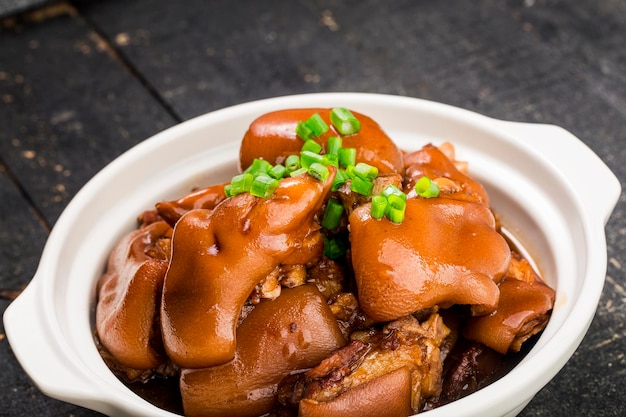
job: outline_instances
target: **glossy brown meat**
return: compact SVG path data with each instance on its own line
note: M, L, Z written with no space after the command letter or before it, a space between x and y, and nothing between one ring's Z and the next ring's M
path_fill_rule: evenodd
M183 370L180 384L185 414L187 416L259 416L272 410L277 401L277 386L281 379L293 371L313 367L333 351L346 343L324 298L313 285L303 285L292 289L285 289L278 298L272 301L263 301L256 307L237 329L237 347L234 359L226 364L205 369Z
M303 140L296 136L296 127L299 121L304 121L317 112L331 128L317 141L324 146L330 136L341 136L334 128L330 122L330 109L320 108L305 108L275 111L262 115L251 124L243 139L240 150L240 166L242 170L248 167L255 158L265 159L273 164L282 162L289 154L298 154L303 144ZM352 112L361 124L361 129L357 134L343 136L343 148L357 148L356 162L364 162L377 167L381 173L401 173L403 166L403 156L401 151L374 120L360 113Z
M421 149L404 156L405 170L405 188L410 196L415 196L413 189L416 183L422 176L426 176L433 180L440 178L447 179L448 181L442 181L441 188L441 196L463 200L474 201L489 206L489 198L487 193L482 185L458 169L454 161L450 160L446 154L432 144L427 144Z
M484 205L468 201L444 198L408 199L403 224L395 224L384 218L380 220L373 219L370 214L370 204L361 206L350 214L352 257L360 304L364 312L374 320L389 321L417 311L435 306L446 307L456 304L478 305L484 311L494 310L498 303L499 291L496 283L506 272L510 258L510 249L504 238L496 232L494 218L490 210Z
M351 417L355 416L364 417L406 417L412 414L411 405L411 373L408 367L401 367L347 391L331 401L325 402L319 402L309 399L305 399L300 402L298 417Z
M161 313L163 339L169 357L178 365L189 368L207 367L225 363L233 358L236 344L235 329L242 306L257 284L281 264L306 264L320 257L323 249L323 240L314 216L321 207L328 192L334 175L330 175L325 184L305 174L297 177L284 179L270 198L259 198L246 193L227 199L212 210L195 209L188 212L176 224L172 240L172 259L164 282Z
M300 415L319 416L326 412L333 416L366 415L386 409L395 410L388 415L408 415L411 410L417 414L426 398L439 396L441 389L443 364L441 360L440 347L450 332L439 315L433 314L422 322L411 316L404 317L388 324L382 329L370 329L352 335L353 340L346 346L335 352L306 374L305 386L300 404Z
M202 209L213 209L222 201L227 198L224 191L225 183L213 185L196 190L176 200L170 201L160 202L156 204L156 212L173 227L183 214L193 209L201 208Z
M101 343L118 362L127 367L137 369L146 369L155 368L166 360L163 350L158 324L158 317L162 284L168 264L171 228L165 221L158 221L130 233L122 239L111 253L106 272L101 278L98 284L98 299L96 311L96 328Z
M425 406L425 410L436 408L466 396L491 383L503 376L513 365L507 361L505 356L479 343L469 341L462 339L454 348L445 362L443 384L440 396L430 399Z
M523 344L527 339L543 330L547 324L555 301L555 291L544 283L527 261L516 255L512 261L506 276L498 285L500 290L500 300L497 310L490 315L472 318L464 329L462 334L467 338L481 343L503 354L510 352L518 352Z

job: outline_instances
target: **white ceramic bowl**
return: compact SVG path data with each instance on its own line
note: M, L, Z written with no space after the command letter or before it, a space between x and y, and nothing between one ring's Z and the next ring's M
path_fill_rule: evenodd
M499 417L516 415L564 365L580 343L594 315L605 278L607 254L604 227L620 195L620 183L600 159L578 139L560 127L500 121L446 105L409 98L373 94L333 93L281 97L239 105L203 115L157 134L122 155L96 175L72 200L51 232L35 276L24 292L9 306L4 316L6 335L20 363L42 392L49 396L114 416L175 416L134 395L107 368L94 346L92 319L95 297L95 286L112 246L126 233L135 227L136 216L159 201L176 198L199 186L227 180L236 172L239 144L250 122L265 112L284 108L344 106L372 116L403 149L414 150L429 142L452 141L460 159L469 161L470 173L485 185L505 226L514 233L535 260L544 278L558 290L552 319L535 346L517 367L497 382L465 398L428 412L428 416Z

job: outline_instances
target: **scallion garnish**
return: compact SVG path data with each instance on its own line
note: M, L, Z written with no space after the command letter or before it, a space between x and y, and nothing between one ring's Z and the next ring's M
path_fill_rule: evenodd
M407 195L396 186L393 184L389 184L380 194L386 198L391 195L397 195L404 199L405 200L407 199Z
M321 224L325 228L329 230L333 230L339 225L344 208L341 203L334 199L329 199Z
M440 193L440 190L437 184L428 177L423 175L415 184L415 190L418 195L425 198L431 198L438 197Z
M304 174L308 172L308 168L304 167L302 167L293 171L289 174L290 176L291 177L295 177Z
M326 154L330 154L338 156L338 153L342 146L342 138L338 136L333 136L328 139L326 148Z
M356 148L340 148L338 151L339 165L343 167L347 167L356 164Z
M315 153L320 153L322 149L322 145L319 144L315 141L311 139L307 139L309 140L305 140L304 144L301 149L301 153L303 151L309 151Z
M405 208L399 208L395 207L390 204L389 204L387 208L387 210L386 215L389 220L394 223L399 224L404 220L405 214Z
M309 166L308 170L308 174L320 181L324 183L330 174L330 172L327 166L323 164L318 162L314 162Z
M250 194L259 197L266 198L272 195L275 190L278 186L279 180L273 178L266 174L260 174L255 177L249 190Z
M330 165L334 166L338 168L339 167L338 156L334 154L324 154L323 157L323 163L326 165Z
M313 138L313 131L308 125L305 121L299 121L296 127L296 135L302 139L305 140L309 140Z
M337 259L345 255L346 251L346 244L342 240L338 238L334 238L330 239L323 235L324 245L324 249L323 253L327 258L332 259Z
M274 166L268 171L269 176L270 176L276 179L280 179L284 177L285 176L287 172L287 168L281 164L278 164Z
M385 214L387 210L388 203L386 197L381 195L377 195L372 198L371 207L371 214L372 218L377 219L381 219Z
M272 166L268 161L261 159L255 158L252 163L244 172L245 173L250 173L254 175L258 174L259 173L267 173L272 167Z
M405 214L407 197L405 193L400 190L397 186L390 184L382 191L380 195L374 196L372 199L370 213L373 219L381 219L385 216L391 221L398 224L403 221Z
M307 119L306 123L313 132L315 136L319 137L328 131L329 127L319 114L315 113L308 119Z
M314 163L323 163L323 156L319 154L309 151L303 151L301 152L300 161L301 167L309 169L308 168Z
M250 191L254 178L252 174L248 172L244 172L244 173L234 176L231 181L230 186L230 191L231 195L237 195L246 192Z
M342 186L346 183L349 178L346 174L344 170L340 169L337 169L335 177L331 186L331 191L337 191Z
M373 188L373 182L356 175L351 178L350 188L352 191L362 195L367 196L371 195Z
M330 113L330 118L331 122L340 134L345 135L349 135L354 134L360 131L361 125L359 121L348 109L342 107L338 107L332 109Z
M296 135L304 140L310 140L314 137L319 137L325 133L329 128L325 121L321 117L318 113L315 113L305 121L299 122L296 127Z
M365 163L360 162L353 167L352 173L364 179L370 180L370 181L376 178L378 174L378 168L372 166Z
M284 162L286 168L288 172L292 172L300 168L300 156L295 154L292 154L287 157Z

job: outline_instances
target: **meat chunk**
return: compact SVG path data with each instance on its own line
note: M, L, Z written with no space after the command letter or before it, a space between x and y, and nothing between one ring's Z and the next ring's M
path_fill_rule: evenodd
M180 384L185 416L227 416L250 417L262 415L272 410L277 402L277 387L282 378L291 373L311 367L335 350L346 343L324 298L313 285L303 285L292 289L286 289L274 300L264 300L253 310L237 329L237 349L233 360L221 365L197 369L182 369Z
M232 360L236 346L236 327L242 308L256 285L267 277L280 264L306 264L321 257L323 241L318 225L314 218L329 192L334 175L330 175L325 182L320 182L307 174L283 180L270 198L261 198L245 193L227 199L213 210L195 209L184 214L176 224L172 239L172 258L164 280L161 308L161 325L164 345L171 360L181 367L198 368L217 365Z
M438 314L433 314L421 324L414 316L407 316L386 325L380 330L374 329L353 333L351 342L343 348L338 350L304 375L303 388L294 392L302 392L302 402L308 409L315 403L333 404L337 402L350 404L354 408L343 410L341 415L358 415L361 409L372 403L372 398L379 396L381 384L391 384L400 391L407 390L410 394L405 405L410 410L418 412L427 398L438 396L441 390L443 368L439 348L450 332ZM357 388L360 399L355 403L354 398L348 402L344 397ZM387 380L389 374L397 371L401 373ZM402 371L407 373L407 379L401 376ZM333 405L333 412L339 411ZM399 381L403 381L402 386L398 386Z
M361 206L352 212L350 219L352 249L351 254L361 308L371 318L381 322L393 320L408 314L435 306L445 308L455 304L473 305L485 311L493 311L498 304L499 292L496 282L502 278L508 267L510 258L510 249L506 241L495 229L495 220L492 213L486 206L475 202L446 198L418 199L407 199L403 224L395 224L385 218L379 220L372 218L369 205Z
M139 370L146 370L160 366L167 360L162 344L159 323L159 311L162 285L170 256L170 244L172 229L165 221L155 221L126 235L113 250L109 259L106 272L98 281L98 297L96 313L96 327L101 344L113 357L120 367Z
M482 343L503 354L510 352L518 352L525 341L545 328L549 319L555 301L555 292L550 286L546 285L527 260L523 259L520 255L514 252L509 268L504 278L499 282L500 300L496 311L491 314L472 318L463 330L463 334L466 338Z

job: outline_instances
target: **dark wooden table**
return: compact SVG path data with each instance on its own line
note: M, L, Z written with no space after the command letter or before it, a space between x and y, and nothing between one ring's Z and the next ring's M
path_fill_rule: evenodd
M0 21L0 309L2 312L33 276L46 238L66 204L85 182L116 156L155 133L197 115L237 103L274 96L310 92L347 91L390 93L439 101L503 119L558 124L578 136L602 158L626 186L626 3L618 0L518 0L376 1L372 0L226 1L104 0L53 3ZM520 416L626 416L626 326L626 199L624 193L606 228L609 260L604 292L589 332L570 362L535 398ZM93 416L97 413L44 397L31 383L18 364L0 326L0 416Z

